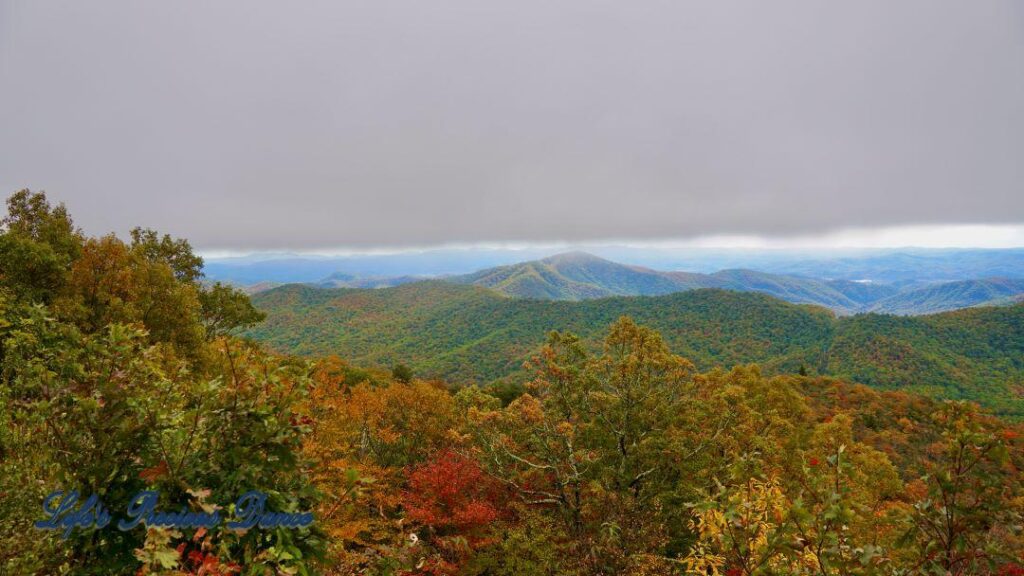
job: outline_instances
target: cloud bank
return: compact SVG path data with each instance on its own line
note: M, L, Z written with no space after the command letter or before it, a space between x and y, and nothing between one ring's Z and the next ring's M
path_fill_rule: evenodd
M172 2L0 2L0 184L5 192L29 186L64 201L89 232L124 231L137 223L184 236L205 249L302 250L490 242L540 242L711 237L791 238L901 225L1020 224L1024 218L1024 10L1013 0L821 3L808 0L685 3L673 1L618 2L589 0L496 2L447 0L440 2Z

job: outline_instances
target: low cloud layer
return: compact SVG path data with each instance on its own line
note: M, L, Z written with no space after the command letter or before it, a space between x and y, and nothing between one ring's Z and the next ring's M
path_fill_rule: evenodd
M67 203L80 224L94 234L143 224L186 237L205 249L304 249L512 241L531 242L679 238L710 235L805 236L837 229L916 224L1014 224L1024 222L1024 7L1015 1L712 2L567 0L563 2L447 0L443 2L60 2L0 2L0 184L6 193L22 187L41 189Z

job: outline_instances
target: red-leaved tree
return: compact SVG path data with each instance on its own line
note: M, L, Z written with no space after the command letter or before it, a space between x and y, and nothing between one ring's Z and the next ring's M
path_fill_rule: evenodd
M409 474L408 488L403 494L403 507L409 520L426 529L420 536L427 546L435 547L441 557L426 561L423 567L434 566L431 572L441 574L454 570L474 551L488 544L488 528L503 515L505 495L500 484L483 472L475 461L452 451L443 451L427 462L412 469Z

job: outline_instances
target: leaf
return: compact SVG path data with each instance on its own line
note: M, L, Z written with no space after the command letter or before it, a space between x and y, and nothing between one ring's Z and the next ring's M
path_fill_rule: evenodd
M152 560L157 563L159 563L164 568L170 569L176 567L178 563L178 552L173 549L164 549L160 550L157 550L152 553Z
M188 489L186 492L195 498L199 501L203 501L210 496L212 492L208 489L204 489L196 490Z
M162 459L159 464L153 467L142 470L139 475L139 478L149 483L151 483L162 477L167 475L169 471L167 462Z

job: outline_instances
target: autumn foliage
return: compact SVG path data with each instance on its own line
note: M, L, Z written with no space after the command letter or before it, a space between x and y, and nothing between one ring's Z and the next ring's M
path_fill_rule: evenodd
M500 516L499 508L506 497L496 481L486 476L475 461L449 450L445 450L428 461L414 468L408 476L408 486L403 494L402 505L409 520L428 529L434 539L442 542L453 537L464 539L465 545L472 549L477 548L486 543L486 528Z
M28 191L13 196L0 242L0 574L335 575L586 576L590 575L815 576L1020 575L1024 564L1024 445L1021 425L995 417L969 402L932 400L900 390L882 391L840 380L795 374L766 377L756 364L699 371L691 361L672 352L660 333L627 317L613 318L600 342L557 331L528 351L521 379L478 388L416 378L412 371L353 365L339 357L300 358L279 355L238 337L238 330L261 319L243 293L201 283L201 263L186 242L138 229L127 242L114 237L88 238L73 225L65 210ZM250 489L265 490L278 510L314 510L314 529L252 531L147 529L77 533L67 540L30 529L45 492L58 487L97 492L116 502L143 488L159 489L167 501L207 511ZM381 358L381 365L399 366L401 358Z

